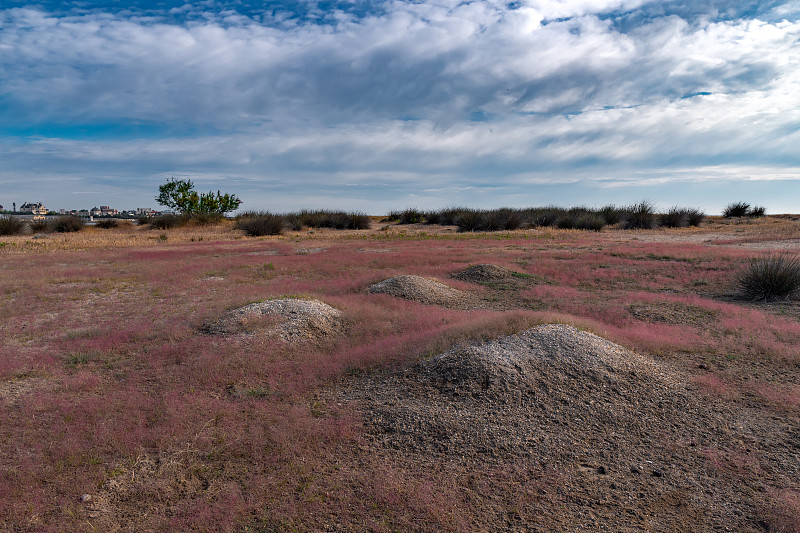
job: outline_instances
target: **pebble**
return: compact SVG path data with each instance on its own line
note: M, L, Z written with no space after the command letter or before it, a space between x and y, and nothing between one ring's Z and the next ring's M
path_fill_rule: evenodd
M87 503L91 501L92 500L92 496L90 494L86 493L80 496L80 501L83 503Z

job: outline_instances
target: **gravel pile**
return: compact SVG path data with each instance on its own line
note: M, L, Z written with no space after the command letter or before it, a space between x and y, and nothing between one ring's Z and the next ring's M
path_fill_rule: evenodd
M508 280L514 278L516 273L512 270L506 267L490 264L478 264L469 267L462 271L456 273L452 275L453 278L472 283L482 284L491 282Z
M590 393L594 388L612 386L618 382L620 376L627 378L631 374L644 373L654 376L659 374L657 367L649 360L593 334L566 325L552 324L531 329L525 332L474 346L456 348L435 357L421 366L420 374L443 392L498 397L504 401L534 392L541 383L544 369L548 373L559 372L565 381L574 381L573 394Z
M343 317L340 311L320 301L288 298L255 303L229 311L220 319L205 325L203 329L206 333L222 335L258 333L277 336L287 342L318 339L336 333L342 329Z
M709 468L708 454L740 449L742 454L758 448L762 434L772 435L769 446L783 449L800 445L800 439L777 421L737 413L697 395L681 375L595 335L564 325L546 325L483 344L453 349L400 372L352 380L336 393L336 402L353 402L363 414L369 450L398 471L446 472L447 481L463 488L471 506L485 511L484 521L497 531L562 531L593 530L624 531L758 531L753 489L743 485L735 470ZM539 488L537 506L517 516L495 510L515 503L512 486L489 494L471 489L476 473L502 470L516 464L530 464L555 476ZM788 482L799 470L786 454L770 454L772 483ZM536 487L543 478L533 477L524 482Z
M425 304L461 309L474 307L478 300L468 293L448 286L435 280L414 275L402 275L387 279L369 287L368 292L374 294L388 294L393 296L415 301Z

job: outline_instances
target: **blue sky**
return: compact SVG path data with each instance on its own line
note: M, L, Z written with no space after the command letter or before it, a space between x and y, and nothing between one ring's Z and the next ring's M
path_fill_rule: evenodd
M0 2L0 205L38 200L53 208L80 208L103 204L122 208L153 207L158 185L171 176L192 178L200 190L219 189L240 195L245 209L345 208L380 213L409 206L427 209L457 205L481 207L626 203L647 199L664 208L674 205L696 206L716 214L729 202L742 200L767 206L769 213L800 211L800 1L731 1L659 2L643 0L396 1L210 1L187 4L170 0Z

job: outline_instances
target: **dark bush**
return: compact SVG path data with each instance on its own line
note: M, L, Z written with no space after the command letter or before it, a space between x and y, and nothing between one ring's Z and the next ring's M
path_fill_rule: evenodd
M439 211L427 211L422 213L422 217L425 224L430 225L446 225L441 222L442 218Z
M454 218L454 222L457 227L459 232L466 232L485 231L485 215L481 211L470 209L464 209Z
M603 207L598 211L598 215L603 218L604 222L608 225L615 225L623 220L623 210L613 205L608 205Z
M112 218L102 219L97 221L96 226L103 229L111 229L119 227L119 220Z
M736 202L727 205L723 211L723 217L727 218L740 217L744 217L749 214L750 204L743 202Z
M623 227L626 229L651 229L655 226L656 220L653 204L647 201L642 201L625 209L624 216L624 222Z
M766 208L762 206L755 206L750 209L748 215L751 217L755 218L759 218L765 216L766 212Z
M51 227L46 220L38 219L40 220L32 220L29 225L32 232L37 233L46 232L51 231Z
M319 210L315 211L304 210L297 213L291 213L283 216L285 223L292 229L298 231L306 227L313 228L352 229L369 229L370 225L370 219L366 214L358 212L352 212Z
M148 219L148 225L154 229L170 229L182 226L186 223L187 219L183 216L172 214L165 214L157 216Z
M272 214L268 212L250 212L236 218L236 228L244 231L247 235L252 236L277 235L283 232L285 221L283 216Z
M672 207L667 213L660 215L659 219L661 226L672 228L678 228L687 227L689 224L688 210L676 207Z
M409 208L399 213L398 224L412 224L421 223L423 219L422 213L414 208Z
M438 214L439 216L439 224L444 225L456 225L456 219L462 212L466 210L465 208L452 207L441 210Z
M85 224L84 220L80 217L68 215L60 216L54 219L50 224L52 231L60 233L65 233L81 231L84 228Z
M224 215L222 213L214 212L198 212L183 216L185 223L190 223L196 225L204 226L218 224L224 219Z
M0 216L0 235L20 235L24 230L25 225L23 221L16 217L8 215L10 216Z
M531 210L529 222L532 226L538 226L547 227L554 226L559 218L564 214L564 210L557 208L546 208L542 209Z
M578 217L575 227L577 229L595 231L601 231L606 224L602 216L598 214L588 212Z
M559 216L555 222L555 226L560 229L575 229L577 223L577 219L574 213L566 212Z
M703 221L705 217L705 213L701 210L696 208L689 208L685 209L689 226L699 226Z
M783 254L778 254L749 260L751 261L738 276L737 281L740 291L744 297L755 300L772 300L780 298L788 298L800 290L800 257Z

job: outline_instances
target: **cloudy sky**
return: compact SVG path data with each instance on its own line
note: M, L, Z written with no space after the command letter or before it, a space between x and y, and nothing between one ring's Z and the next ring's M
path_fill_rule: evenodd
M0 205L42 200L50 208L80 208L103 204L120 208L153 207L158 185L171 176L192 178L200 190L219 189L239 195L248 209L346 208L378 214L405 207L432 208L460 205L481 207L628 203L648 198L659 206L697 206L716 214L729 202L742 200L767 206L769 212L800 212L800 1L517 0L319 1L208 0L189 4L174 0L0 1Z

